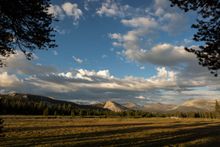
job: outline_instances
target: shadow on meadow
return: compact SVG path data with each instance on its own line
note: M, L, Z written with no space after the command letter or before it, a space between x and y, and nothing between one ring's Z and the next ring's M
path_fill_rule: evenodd
M85 132L73 134L63 135L56 135L33 137L12 137L4 138L4 142L2 145L10 146L11 145L23 146L52 144L62 143L66 144L70 144L78 146L89 146L87 145L96 146L109 146L113 145L124 146L132 145L145 146L161 146L182 143L195 140L200 138L209 137L216 137L220 135L220 130L219 123L213 123L209 126L210 123L204 122L199 123L183 124L174 124L163 126L143 126L146 125L151 125L151 123L136 123L114 124L87 125L64 126L60 126L38 127L39 128L33 127L20 128L16 131L26 130L27 131L38 130L57 129L58 133L60 128L65 128L69 129L79 127L85 128L88 127L100 127L98 128L105 127L128 127L126 128L120 128L112 130L92 132ZM146 133L150 131L154 129L162 131L158 133L151 133L143 137L131 137L130 134L134 133ZM162 129L177 129L176 131L170 132ZM200 127L198 128L186 128L183 130L184 127Z

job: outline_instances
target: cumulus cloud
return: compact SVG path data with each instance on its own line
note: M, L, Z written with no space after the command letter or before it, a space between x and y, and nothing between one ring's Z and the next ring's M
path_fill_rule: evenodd
M66 16L73 18L73 24L76 25L77 25L79 20L80 20L80 18L83 14L82 10L78 7L78 4L69 2L66 2L61 5L62 6L56 5L50 5L49 10L48 8L48 13L53 15L55 17L62 20Z
M75 21L79 20L83 13L82 12L78 7L78 5L74 3L67 2L63 4L62 7L62 8L67 16L69 16L73 17Z
M179 11L178 12L175 8L171 8L170 5L171 4L170 1L164 0L155 0L154 9L155 9L154 12L155 17L158 17L158 22L159 20L161 24L166 24L161 26L162 29L167 32L176 34L177 33L182 31L187 28L185 27L188 26L189 28L189 25L187 25L187 18L183 12Z
M126 57L131 60L136 61L143 63L149 63L156 64L162 66L175 66L181 64L192 62L196 62L195 58L196 58L194 54L189 53L185 51L184 46L178 46L166 43L157 44L154 46L150 48L143 49L140 45L140 37L141 35L147 33L141 30L138 30L130 31L126 34L125 35L111 34L110 38L114 39L120 43L125 49L123 52Z
M62 20L64 17L64 13L62 9L59 5L52 5L52 3L48 9L48 13L53 15L55 17Z
M110 33L109 36L113 41L113 46L117 47L121 47L124 49L121 51L117 51L119 56L123 56L132 61L136 62L141 63L141 65L149 63L161 67L166 67L166 68L157 68L157 75L151 77L147 79L148 83L147 85L159 90L160 91L162 89L165 95L170 91L179 92L173 95L185 97L178 93L181 91L187 91L192 90L198 95L202 97L204 95L197 93L197 89L194 89L195 87L199 89L202 88L207 90L207 88L216 87L213 89L218 89L216 85L220 84L216 80L216 78L211 77L207 69L199 66L195 55L184 50L184 46L189 46L195 48L198 46L192 46L192 42L186 39L178 43L180 45L163 42L160 43L153 41L158 34L163 33L175 35L183 31L184 28L186 27L187 17L183 17L183 13L177 10L170 7L170 2L166 0L154 0L154 8L147 10L148 14L144 16L134 16L130 18L123 18L121 21L122 25L132 28L125 33ZM168 85L165 90L158 87L163 87L163 85ZM161 98L165 96L154 93L154 94ZM136 78L132 79L130 76L130 80L136 81ZM167 68L173 69L171 71L167 71ZM141 81L140 83L146 83Z
M188 53L189 52L185 51L184 46L176 46L166 43L162 43L164 44L158 44L148 50L136 50L135 54L128 51L125 51L125 55L126 54L128 58L141 62L146 62L162 66L176 66L180 64L195 62L196 62L196 58L194 54Z
M86 76L87 78L91 77L89 78L93 77L104 78L111 79L114 77L110 75L109 70L102 70L95 72L97 71L91 70L91 71L83 69L79 69L77 72L76 77L79 78L77 77L82 77L83 80Z
M110 32L109 36L111 39L115 39L119 41L122 41L122 35L119 33L113 33L111 34Z
M118 16L123 17L125 15L124 12L125 11L130 7L128 5L122 6L118 3L114 2L116 1L110 0L105 0L107 1L103 2L101 8L99 8L96 12L97 14L101 16L104 15L114 17L114 16Z
M136 17L138 18L134 18L127 20L129 19L122 19L121 22L122 24L133 27L143 27L148 29L158 27L158 24L154 18L142 17Z
M27 91L27 89L34 89L33 93L34 92L45 95L49 93L55 95L55 97L60 94L63 94L62 99L66 95L73 95L70 97L79 98L90 98L94 100L94 98L105 98L107 99L116 97L121 99L124 95L128 95L128 99L134 98L136 94L140 94L142 92L153 90L157 87L162 89L174 85L170 83L175 82L175 81L170 80L171 78L169 73L166 77L165 75L158 74L158 76L152 77L148 79L142 78L130 77L132 76L121 78L117 78L110 74L109 70L103 70L97 71L91 70L79 69L71 72L71 71L59 73L54 73L43 75L38 75L32 76L22 79L23 82L21 86L16 89L10 89L17 91ZM11 85L13 85L21 80L14 75L9 75L3 71L0 76L0 78L5 82L0 84L4 89ZM156 85L160 83L160 87Z
M183 45L176 45L164 42L150 44L151 40L159 31L167 33L172 33L180 30L185 21L180 12L170 8L168 0L154 0L154 8L144 11L147 9L137 9L127 5L123 5L113 0L101 1L101 7L97 9L96 13L100 16L115 17L119 18L122 25L128 27L128 31L124 33L108 33L109 37L113 40L113 46L121 47L124 49L116 52L117 56L124 56L130 60L141 63L139 69L149 68L143 63L150 63L157 66L151 76L147 77L137 77L133 76L117 77L112 75L108 69L100 70L74 69L70 71L57 71L54 67L37 64L37 60L29 61L21 54L13 55L5 61L8 66L0 69L0 84L1 90L6 89L11 91L22 92L51 96L67 100L81 100L86 102L95 101L102 101L111 99L119 101L132 101L136 102L145 101L165 101L170 100L174 101L182 98L218 96L220 87L219 77L215 78L211 77L207 70L198 65L194 55L185 51ZM57 5L51 5L48 12L58 18L71 17L74 22L78 22L83 15L82 11L76 3L65 2L61 6ZM78 57L73 56L73 60L78 64L85 62ZM88 1L97 2L97 0L86 0ZM87 4L85 9L89 10ZM102 58L107 57L103 54ZM112 47L111 51L115 51ZM54 55L58 54L54 51Z
M176 65L187 62L191 62L194 56L186 52L181 45L177 46L178 45L173 45L166 43L159 43L155 44L153 40L155 40L155 36L159 36L157 34L163 32L172 34L177 33L182 31L186 25L186 19L183 14L175 9L170 7L170 2L166 0L155 0L153 5L154 5L153 9L149 9L144 16L138 15L140 16L131 16L131 18L123 18L121 21L122 25L132 28L124 34L120 33L109 33L109 37L113 40L112 45L116 47L122 47L124 56L131 60L136 62L156 64L162 66L170 66Z
M12 74L13 75L9 75L7 72L4 72L0 73L0 87L6 88L10 87L14 87L18 86L21 81L18 79L16 75Z
M136 102L140 102L140 100L153 101L167 101L171 99L178 101L178 98L183 98L188 97L191 95L186 91L191 91L191 89L202 88L212 85L212 88L220 84L217 79L197 78L193 78L189 79L185 78L182 74L177 71L173 70L163 67L157 67L155 75L148 77L141 77L127 76L119 78L112 75L109 70L98 70L100 71L81 69L76 69L71 71L51 73L49 74L32 75L28 77L18 77L14 74L9 74L6 72L0 72L0 85L1 89L6 89L10 91L25 92L49 96L56 98L68 100L74 100L99 101L103 101L111 99L114 99L120 102L131 101ZM192 96L196 95L194 94L200 95L199 90L194 90ZM207 94L203 93L205 98L211 95ZM164 94L171 97L169 98L165 98ZM169 91L172 91L172 96L171 94Z
M27 60L24 54L20 51L16 52L18 53L12 55L9 57L5 59L6 67L0 68L0 72L6 72L20 74L32 75L37 74L45 74L49 73L56 72L56 69L54 67L50 66L43 66L40 64L35 63L34 61L36 61L38 57L36 56L33 57L35 58L31 61Z
M126 4L127 5L123 5L117 1L113 0L105 0L103 1L102 2L101 7L97 9L96 14L100 16L104 16L116 18L121 18L137 16L142 15L144 16L146 14L145 9L135 8L131 6Z

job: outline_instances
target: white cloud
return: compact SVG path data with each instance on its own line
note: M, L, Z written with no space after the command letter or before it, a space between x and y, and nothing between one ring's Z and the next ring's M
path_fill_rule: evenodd
M112 33L108 36L113 40L112 45L116 47L122 47L124 48L123 52L125 56L130 60L137 62L146 63L150 63L165 66L181 64L182 62L186 62L189 58L190 62L194 56L184 51L183 46L178 46L165 43L154 44L156 38L154 37L159 35L157 34L163 32L171 34L177 34L185 28L186 24L186 19L180 12L175 9L170 7L170 2L166 0L154 0L154 8L146 11L146 15L133 16L130 18L122 19L121 22L124 25L132 28L124 34L118 33Z
M137 39L135 35L133 37L132 35L124 42L124 46L126 47L123 53L128 59L142 63L150 63L155 65L164 66L170 66L170 67L174 66L176 67L183 64L187 65L188 64L197 63L196 56L193 54L186 51L185 52L184 46L177 46L166 43L158 44L149 49L141 49L138 44Z
M64 14L64 13L62 9L59 5L50 5L50 7L48 9L48 13L53 15L55 17L61 19L63 19L65 15Z
M156 68L157 72L157 75L150 78L149 80L153 82L158 82L158 84L163 81L176 82L176 77L177 79L176 74L178 74L173 71L168 71L165 67L159 68L160 67Z
M78 21L83 14L81 10L79 9L77 4L68 2L67 2L63 4L62 7L62 8L66 14L66 15L71 16L73 17L75 21Z
M148 89L152 89L156 86L157 82L161 85L162 86L161 83L167 81L171 81L169 72L168 72L164 69L161 69L168 73L169 74L166 76L161 76L160 72L157 76L148 79L131 77L119 78L117 78L110 74L109 70L103 70L97 71L91 70L79 69L72 72L68 72L64 73L65 72L55 74L55 73L44 75L36 76L32 76L28 78L25 78L24 82L26 82L26 85L32 85L36 86L41 89L47 90L55 92L59 91L64 92L70 92L85 89L95 89L103 91L109 90L124 91L144 91ZM5 82L1 85L5 88L4 84L6 83L10 84L15 83L14 81L18 82L20 80L14 75L10 75L10 76L5 72L0 75L0 77L4 80L0 80ZM164 88L169 87L170 84L166 83L166 85L162 85L165 87L160 87L160 88ZM8 82L8 79L13 79L13 81Z
M69 79L74 78L72 73L71 72L63 73L64 72L58 74L58 76L61 76L67 78L71 78Z
M110 33L109 38L113 39L113 46L123 47L123 51L116 51L112 47L111 51L115 51L118 56L124 56L136 62L146 63L150 63L158 65L153 75L149 77L137 77L133 76L117 77L113 76L108 69L95 71L95 70L78 69L64 72L58 72L53 67L45 66L28 61L23 55L12 55L6 62L8 67L0 69L0 85L1 89L6 89L21 92L27 92L67 99L95 100L99 99L104 100L113 99L113 98L125 101L133 100L137 101L150 99L156 101L161 101L162 98L177 100L181 98L218 96L220 82L219 78L212 78L206 70L198 65L194 55L185 51L183 46L179 45L175 45L168 43L149 43L159 31L167 33L179 32L184 24L185 20L182 14L169 7L169 1L165 0L155 0L154 8L143 13L143 10L139 10L128 5L121 5L119 1L109 0L105 0L97 10L97 14L101 16L115 17L120 18L121 24L131 28L125 33ZM56 17L60 18L71 17L74 22L78 22L81 18L83 14L78 5L70 2L64 2L62 6L52 5L48 11ZM83 63L84 61L77 57L73 56L75 63ZM148 66L141 66L138 68L147 70ZM212 89L211 93L206 89ZM54 50L54 55L58 54ZM178 66L181 64L186 64L183 66ZM96 0L86 0L89 1L98 1ZM102 58L107 57L103 54ZM90 8L86 7L87 11Z
M109 38L117 40L118 41L113 42L112 45L116 47L118 47L122 46L123 36L119 33L110 33L108 34Z
M187 23L187 21L184 16L184 15L177 13L168 13L164 14L161 18L161 22L167 24L163 26L162 27L163 30L168 32L174 34L181 32L185 29L186 29L186 26L190 27L188 26L190 25L187 25L186 21Z
M141 66L140 69L143 70L145 69L145 66Z
M27 60L24 54L20 51L16 52L18 53L12 55L5 60L5 62L7 66L2 68L0 68L0 72L7 72L11 73L31 75L36 74L45 74L49 73L56 72L56 69L54 67L48 66L43 66L40 64L33 63L39 58L35 55L34 54L34 59L31 61Z
M81 16L82 18L83 13L81 9L80 9L76 3L74 3L66 2L61 5L62 6L56 5L50 5L49 10L48 8L48 13L53 15L55 17L61 20L64 19L65 16L72 17L73 19L73 24L76 25L77 25L80 19ZM59 33L59 30L58 31Z
M124 12L123 11L127 9L130 6L122 6L118 3L114 2L116 1L110 0L105 0L107 1L103 2L101 8L98 9L96 13L101 16L104 15L113 17L116 16L122 16L120 17L124 16Z
M157 18L158 16L158 21L160 22L161 26L161 28L165 31L169 33L175 34L183 31L186 27L187 26L189 27L189 25L187 25L187 18L183 12L176 12L178 11L174 8L171 8L170 5L171 4L170 1L166 0L155 0L154 8L155 10L154 14Z
M79 69L71 71L32 76L22 79L22 77L18 78L16 75L10 74L10 75L6 72L2 72L0 75L0 87L9 91L24 92L49 96L52 96L56 98L71 99L89 100L93 101L96 100L102 100L102 101L110 99L115 98L122 101L122 102L129 101L139 102L141 100L161 101L162 97L164 101L168 100L177 101L182 98L191 97L200 97L201 95L199 88L207 88L208 85L213 88L220 84L218 80L205 78L202 76L195 78L186 78L180 73L174 70L169 70L164 67L157 67L156 70L156 74L150 77L145 78L141 77L128 76L119 78L114 76L110 74L109 70L101 70L97 71L93 70ZM211 95L203 92L201 96L208 97ZM193 92L187 93L188 89L190 90L194 88ZM218 95L213 90L212 95ZM164 98L166 93L169 98ZM180 92L174 92L176 88ZM172 90L172 95L168 93Z
M90 9L91 4L93 3L100 2L100 0L84 0L84 9L87 11L91 10Z
M124 48L123 52L125 56L126 57L131 60L143 63L150 63L165 66L176 65L187 62L191 62L195 56L185 51L183 46L177 46L166 43L161 43L153 46L151 41L153 37L158 31L158 30L163 29L169 26L168 24L166 25L161 25L159 21L151 17L138 17L136 18L128 19L124 19L120 22L127 26L133 27L133 29L129 31L125 34L124 35L117 33L115 33L109 34L109 37L114 40L112 44L117 47L122 47Z
M170 8L170 4L171 4L169 1L165 0L154 0L155 7L158 8L169 9Z
M97 76L104 78L113 78L113 76L110 76L109 70L101 70L97 72Z
M109 33L109 37L112 39L115 39L119 41L122 41L122 35L119 33L111 33L113 34Z
M80 64L83 63L83 60L74 56L72 56L72 57L76 63Z
M141 95L140 96L136 96L135 98L140 99L145 99L145 97Z
M91 71L83 69L79 69L78 71L77 69L77 75L76 73L77 77L82 77L80 78L85 79L86 76L87 78L89 77L93 77L104 78L111 79L114 77L110 75L109 70L103 70L97 71L97 72L93 70ZM90 80L91 82L91 78L89 78Z
M158 27L158 24L154 18L142 17L136 17L138 18L127 19L123 19L122 18L121 23L127 26L136 27L143 27L147 29Z
M164 68L157 68L158 72L157 76L152 77L148 79L132 77L127 77L120 79L113 76L109 73L109 70L91 71L83 69L79 69L74 72L70 72L62 73L57 74L60 78L64 78L63 80L55 78L56 77L56 73L50 76L52 77L55 76L53 80L49 77L46 77L38 79L36 78L38 77L32 78L32 83L36 83L33 85L42 87L40 88L45 88L50 87L49 90L54 89L55 92L56 90L56 84L58 89L62 87L62 91L69 92L67 91L71 92L73 88L75 90L73 91L82 90L86 90L86 89L90 90L95 89L99 91L119 91L130 91L134 92L137 91L142 92L146 90L151 90L156 88L160 88L165 89L169 87L174 85L175 81L175 76L174 72L170 71L168 71ZM49 86L54 85L53 88Z
M130 58L135 59L133 58L137 58L135 60L142 62L148 62L154 64L166 66L176 66L180 64L190 63L194 61L195 63L195 55L186 51L185 52L184 46L175 46L170 44L164 43L163 44L159 44L146 51L140 50L139 51L141 55L139 56L132 57L132 54L129 54Z
M13 75L9 75L7 72L4 72L0 73L0 87L4 87L5 88L10 87L14 87L18 86L18 85L21 81L15 76L17 75L11 74Z
M142 15L144 16L146 14L145 9L135 8L131 6L126 4L127 5L123 5L119 2L114 0L104 0L104 2L102 1L101 7L96 10L96 14L100 16L104 16L118 18L132 17L135 16Z
M113 42L112 45L116 47L121 47L122 45L122 43L118 42Z

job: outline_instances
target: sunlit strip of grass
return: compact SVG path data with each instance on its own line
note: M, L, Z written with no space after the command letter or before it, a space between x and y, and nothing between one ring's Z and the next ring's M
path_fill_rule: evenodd
M191 141L186 142L179 144L175 144L172 146L186 147L195 146L195 145L197 146L204 145L208 146L210 144L215 144L216 142L216 146L218 144L219 146L220 140L220 136L216 136L212 137L205 137L201 138Z

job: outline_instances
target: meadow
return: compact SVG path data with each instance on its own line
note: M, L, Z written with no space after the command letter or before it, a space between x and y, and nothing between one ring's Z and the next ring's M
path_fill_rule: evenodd
M179 119L171 118L80 118L62 117L52 118L32 116L1 116L4 120L4 138L0 138L0 146L92 146L157 146L218 146L220 143L220 119L201 119L183 118Z

